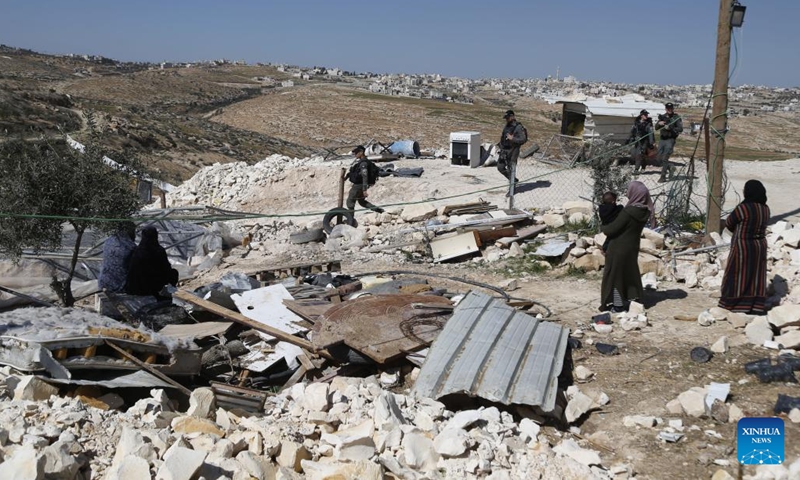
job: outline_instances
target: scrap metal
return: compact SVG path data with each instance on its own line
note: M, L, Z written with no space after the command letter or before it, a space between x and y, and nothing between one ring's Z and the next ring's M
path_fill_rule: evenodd
M568 329L556 324L542 321L507 306L503 302L473 290L458 305L454 313L430 348L415 387L417 395L438 399L451 394L465 394L508 405L517 404L539 407L545 413L552 412L555 407L558 388L558 378L561 373L568 346Z

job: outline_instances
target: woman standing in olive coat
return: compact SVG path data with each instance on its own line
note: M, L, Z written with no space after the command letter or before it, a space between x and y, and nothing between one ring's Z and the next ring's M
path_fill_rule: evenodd
M630 301L640 301L644 295L638 261L641 234L646 225L655 226L654 208L648 189L641 181L630 182L627 192L628 203L613 222L602 227L602 232L611 240L606 256L601 289L601 311L621 312L627 310Z

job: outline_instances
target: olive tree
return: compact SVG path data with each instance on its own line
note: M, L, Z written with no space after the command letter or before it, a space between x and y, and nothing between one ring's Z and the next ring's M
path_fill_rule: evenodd
M18 260L26 249L36 252L59 249L61 245L63 229L66 223L74 229L76 239L66 280L54 280L52 286L65 305L70 306L74 303L71 287L84 233L90 228L109 233L116 228L119 220L129 219L142 206L135 190L136 175L142 170L136 155L113 154L118 165L111 167L104 160L106 153L100 145L100 137L94 136L81 151L70 147L65 141L56 142L11 140L0 144L0 255Z

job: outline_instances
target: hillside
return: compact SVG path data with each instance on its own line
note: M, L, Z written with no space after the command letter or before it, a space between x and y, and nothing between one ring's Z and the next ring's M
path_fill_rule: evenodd
M203 166L219 162L242 161L254 163L274 153L304 158L325 148L350 146L374 139L383 143L406 138L417 140L425 151L447 147L449 132L460 130L482 131L484 141L496 142L503 125L502 112L513 107L534 141L544 146L560 126L560 107L530 97L502 96L490 88L477 91L472 104L369 93L352 78L315 76L308 80L298 79L273 67L212 63L164 68L153 64L127 63L96 57L46 55L0 45L0 141L13 137L33 138L68 133L80 140L87 134L87 115L91 112L97 126L106 133L111 149L133 148L142 154L155 174L171 182L183 181ZM761 113L732 119L727 158L750 160L772 160L796 157L800 152L800 145L794 132L800 123L797 113ZM678 155L690 155L697 139L684 134L677 144ZM702 119L702 110L682 111L687 123ZM293 87L280 87L281 80L293 79ZM705 157L702 142L697 157Z

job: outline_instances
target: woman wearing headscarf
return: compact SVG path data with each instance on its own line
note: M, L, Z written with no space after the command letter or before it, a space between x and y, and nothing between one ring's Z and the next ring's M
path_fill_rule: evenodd
M159 293L165 285L169 284L175 286L178 280L178 272L170 266L165 249L158 243L158 230L151 226L143 229L139 245L134 249L131 259L127 282L125 288L126 293L133 295L151 295L159 297Z
M744 187L744 199L727 218L725 227L733 232L728 259L723 278L719 307L731 311L759 315L763 315L766 309L767 271L767 243L765 232L770 216L765 187L758 180L748 180Z
M641 234L646 225L655 226L654 206L647 188L641 181L630 182L627 192L628 203L613 222L602 227L602 232L611 240L606 255L601 291L601 311L610 310L614 312L626 311L631 300L640 300L643 296L643 290L638 262Z

